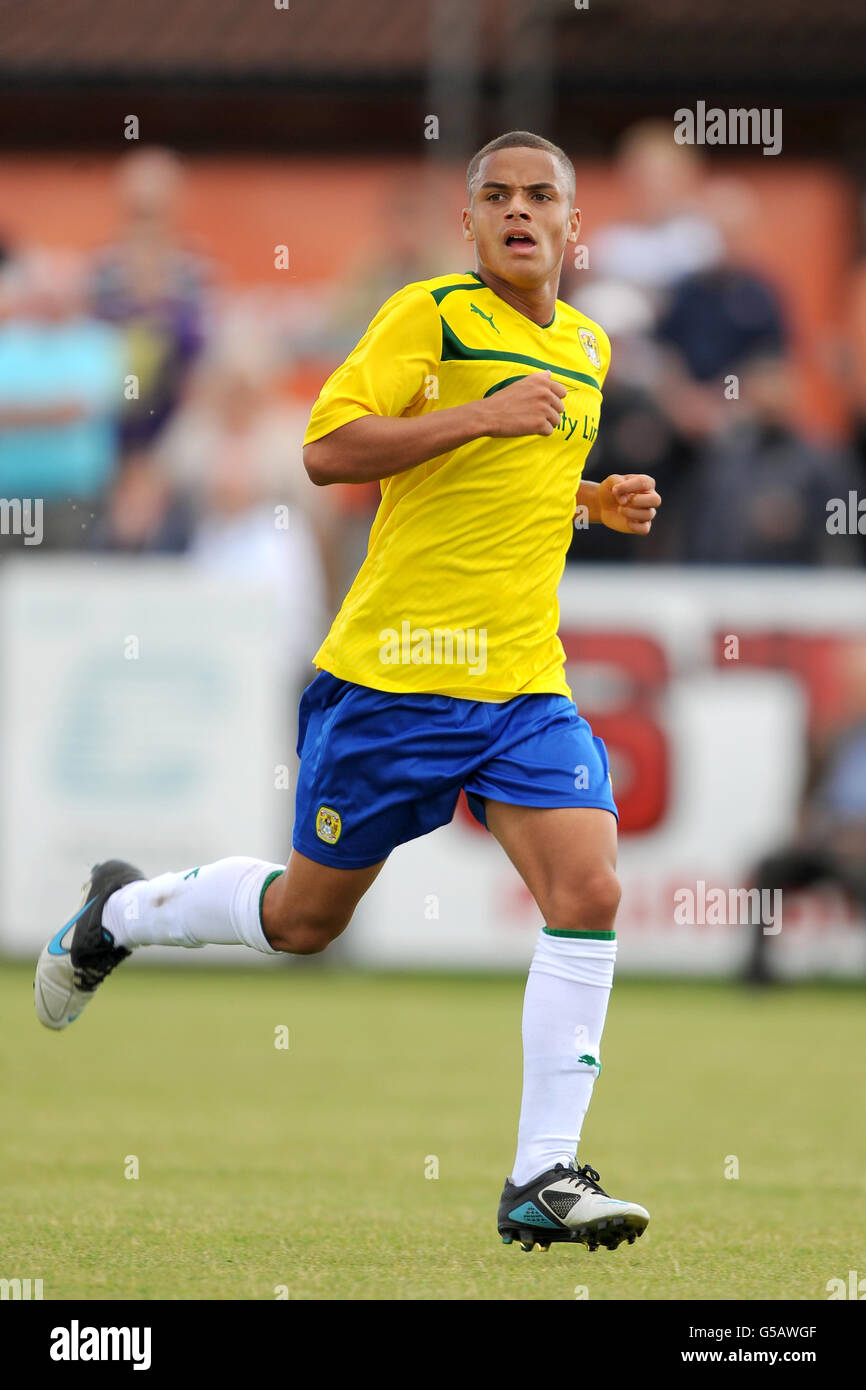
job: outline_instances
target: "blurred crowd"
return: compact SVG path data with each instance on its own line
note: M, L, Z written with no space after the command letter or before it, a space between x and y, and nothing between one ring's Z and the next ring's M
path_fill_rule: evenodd
M284 624L282 648L289 671L314 650L338 583L330 515L300 467L301 442L309 408L294 406L280 390L280 361L266 332L260 340L219 279L218 269L178 231L184 179L181 163L171 152L153 149L136 152L123 160L118 177L118 224L114 237L90 257L27 247L0 247L0 496L43 499L42 548L51 550L187 556L190 562L215 574L251 579L274 591ZM11 549L20 538L8 534L1 543Z
M646 472L654 476L665 502L645 546L592 528L576 536L569 558L747 565L863 565L866 561L866 536L827 532L828 500L866 494L866 321L856 267L852 267L852 302L861 304L840 327L838 340L824 345L846 395L851 429L844 443L803 432L796 394L804 385L793 360L791 310L778 287L758 265L755 248L760 213L756 196L746 183L728 178L707 182L697 149L673 143L669 127L649 121L627 132L618 155L618 174L630 215L592 238L590 268L569 275L563 296L605 327L612 341L611 368L605 384L602 423L586 474L597 479L611 473Z
M361 333L383 299L408 280L442 272L392 218L394 241L356 282L357 296L323 319L312 355L321 366L286 385L293 348L291 325L268 323L267 297L234 290L201 248L180 230L185 173L170 151L143 148L123 158L117 175L117 218L102 247L87 257L3 243L0 226L0 498L43 498L43 547L59 550L182 555L215 572L257 576L279 593L292 648L307 649L353 578L378 489L314 489L299 465L302 435L317 387ZM748 186L733 181L706 183L695 150L674 144L669 128L647 124L628 132L616 158L627 214L592 235L590 267L566 266L560 294L607 328L614 348L600 431L586 476L649 471L664 494L664 506L646 543L594 528L576 532L569 559L759 565L862 565L866 560L866 536L828 534L826 500L866 490L866 277L852 267L850 328L838 356L852 423L846 444L805 435L796 423L789 306L752 258L757 207Z

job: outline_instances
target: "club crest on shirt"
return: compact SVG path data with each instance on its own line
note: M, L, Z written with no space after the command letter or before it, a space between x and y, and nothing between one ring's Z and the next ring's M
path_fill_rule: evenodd
M601 357L598 342L594 333L590 330L586 328L579 328L578 333L580 341L587 356L594 367L598 369L601 365Z
M325 842L332 845L336 844L340 837L342 826L340 814L328 806L321 806L318 810L316 820L316 835Z

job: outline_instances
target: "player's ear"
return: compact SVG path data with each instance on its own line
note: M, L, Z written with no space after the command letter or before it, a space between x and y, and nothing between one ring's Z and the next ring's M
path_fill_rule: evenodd
M569 220L567 238L568 241L575 242L578 240L581 223L581 211L577 208L572 208L569 214Z
M470 241L475 240L471 219L471 210L468 208L464 208L461 215L462 233L465 240Z

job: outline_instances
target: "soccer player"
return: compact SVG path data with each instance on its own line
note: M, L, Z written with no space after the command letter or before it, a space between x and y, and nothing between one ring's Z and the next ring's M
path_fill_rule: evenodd
M37 1014L44 1025L62 1030L79 1015L105 976L134 949L148 945L242 944L262 952L317 953L340 935L394 847L451 821L461 787L475 816L497 839L531 891L544 919L529 972L523 1011L524 1074L516 1157L498 1208L499 1235L527 1250L562 1240L612 1248L641 1234L650 1217L644 1207L608 1197L590 1165L577 1166L577 1145L596 1076L616 951L616 814L605 747L579 715L565 680L556 595L576 513L618 531L646 535L660 503L652 478L637 474L582 482L584 463L596 433L610 346L602 329L556 297L563 257L580 232L573 167L561 148L520 130L494 139L472 158L467 173L469 205L462 213L463 236L475 249L476 269L407 285L386 302L346 361L324 384L305 436L304 464L315 485L380 480L382 495L364 562L314 662L319 671L302 696L299 713L299 770L292 854L286 867L241 856L151 879L121 860L95 866L81 908L42 951L35 980Z

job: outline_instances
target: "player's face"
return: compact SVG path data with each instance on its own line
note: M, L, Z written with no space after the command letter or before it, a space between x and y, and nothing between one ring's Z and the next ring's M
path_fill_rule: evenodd
M497 150L484 158L472 187L471 206L463 212L463 237L476 243L478 262L498 277L520 289L537 288L558 274L567 241L577 242L581 212L571 206L570 187L558 160L546 151L527 148Z

